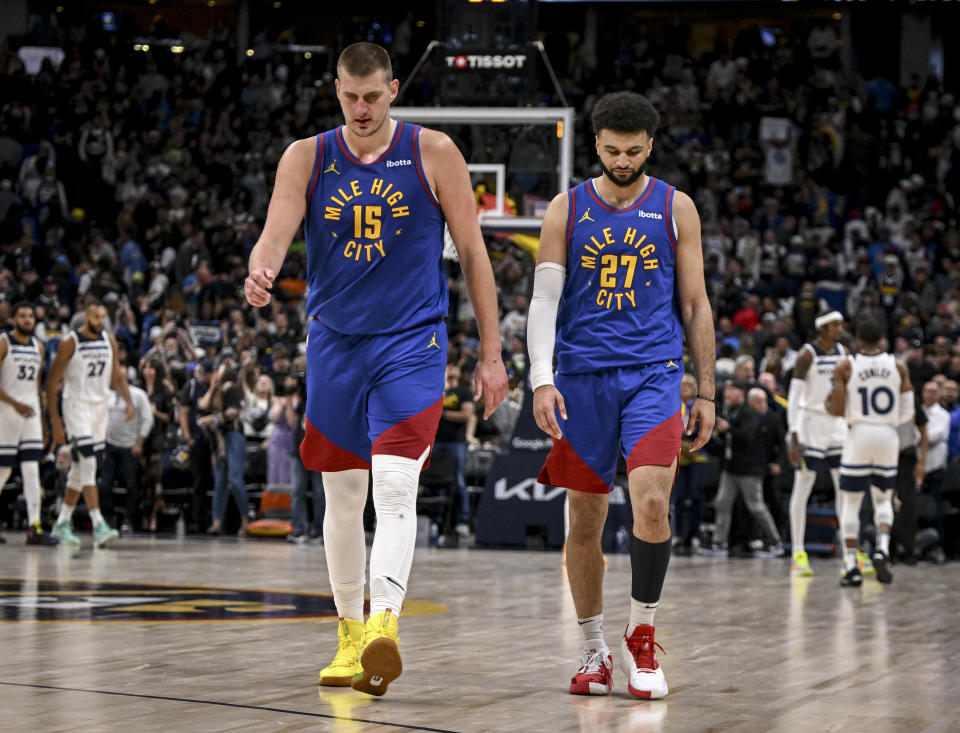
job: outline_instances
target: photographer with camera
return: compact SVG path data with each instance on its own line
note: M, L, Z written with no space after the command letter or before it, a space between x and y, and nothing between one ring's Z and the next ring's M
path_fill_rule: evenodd
M249 505L244 476L246 461L246 443L243 426L244 392L235 369L223 363L212 375L209 391L198 401L198 407L209 413L198 419L198 424L208 433L211 443L213 457L214 491L212 511L213 520L206 534L217 535L223 534L223 524L227 510L228 490L232 492L236 503L241 523L240 535L246 534Z

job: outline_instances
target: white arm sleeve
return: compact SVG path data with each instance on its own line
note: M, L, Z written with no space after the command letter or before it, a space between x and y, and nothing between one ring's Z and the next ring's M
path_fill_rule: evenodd
M899 424L901 425L908 422L912 422L915 417L915 396L912 390L900 393L899 398Z
M530 304L527 327L527 338L529 355L531 362L530 372L532 388L536 390L540 385L553 385L553 356L556 333L556 319L565 279L565 267L550 261L537 265L535 272L533 294Z
M788 421L788 433L799 433L801 410L801 404L804 398L806 387L806 381L802 379L792 378L790 384L788 399L787 413Z

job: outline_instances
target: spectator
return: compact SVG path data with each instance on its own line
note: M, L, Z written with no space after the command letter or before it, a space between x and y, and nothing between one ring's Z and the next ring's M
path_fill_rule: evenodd
M222 365L212 375L209 389L198 402L198 406L209 413L197 421L210 433L215 444L213 455L214 489L211 526L206 530L209 535L221 535L227 509L228 491L232 493L240 518L240 535L246 534L249 507L244 474L246 462L246 441L244 437L242 416L244 409L243 387L239 384L237 372Z
M243 432L247 446L247 472L257 482L269 481L268 474L267 452L274 431L273 410L275 399L275 386L271 377L265 373L256 378L253 390L246 389L246 384L243 384L243 399L244 407L242 415Z
M689 412L698 390L696 377L692 373L688 372L683 375L680 386L684 437L681 446L676 483L670 497L671 532L675 551L692 552L700 547L700 534L702 491L708 457L700 451L690 452L690 440L685 436Z
M192 467L193 485L188 531L198 532L206 517L205 504L207 487L214 483L214 474L212 470L213 456L217 446L216 441L211 442L211 438L217 438L215 432L204 430L201 426L200 419L204 411L199 402L208 394L215 368L213 359L205 358L194 369L193 376L185 383L178 397L178 410L181 435L190 451L190 462Z
M289 392L284 407L283 421L294 429L289 461L292 485L292 499L293 531L287 540L300 544L322 536L325 502L322 473L306 469L300 456L299 448L305 434L305 425L306 395L304 383L298 379L295 388L288 388ZM309 516L308 495L312 495L313 511L312 521Z
M121 476L126 490L124 519L121 528L122 532L129 533L139 526L140 514L140 465L145 443L153 428L154 422L151 403L145 391L134 384L129 384L130 397L136 412L134 419L128 421L126 415L127 404L115 390L111 390L108 405L108 421L105 452L100 467L100 494L103 505L103 513L109 516L114 504L112 496L115 476Z
M501 321L500 328L501 338L504 344L508 344L515 336L523 340L526 332L526 324L528 305L528 300L526 296L519 295L514 298L514 305L513 309L506 313Z
M939 404L940 388L935 381L925 383L922 389L923 412L927 420L926 430L928 443L922 488L924 494L929 495L933 500L935 510L933 518L934 527L938 530L942 543L944 536L942 494L948 460L949 444L952 416Z
M761 433L761 416L745 402L746 385L739 382L728 382L724 389L723 416L717 418L717 429L725 441L725 462L715 503L716 515L715 530L711 547L704 553L715 556L728 556L728 539L734 503L738 496L742 495L749 511L760 526L767 548L763 554L770 557L779 557L784 554L779 532L763 500L763 479L768 470L767 458L758 437Z
M453 484L448 488L454 508L456 534L462 539L469 536L472 513L465 477L467 442L466 438L467 424L475 413L472 390L461 382L461 370L457 364L446 364L446 380L443 401L443 409L436 436L432 458L436 460L448 455L453 461Z
M785 441L786 432L784 423L780 415L774 410L770 408L768 394L765 387L752 387L747 394L747 403L760 417L757 441L766 461L767 467L763 481L763 494L764 503L769 509L778 530L783 526L783 511L781 497L782 466L786 458Z
M960 458L960 394L958 394L958 383L954 380L946 380L942 387L941 406L950 414L950 432L948 440L948 462L952 463Z
M269 418L272 428L267 449L266 464L267 469L266 480L268 486L290 486L291 482L290 462L289 457L294 447L293 442L294 432L296 425L286 420L285 416L292 398L298 391L297 379L292 379L292 384L281 383L279 392L272 401Z
M149 508L149 519L144 518L143 528L151 532L156 531L157 512L162 503L164 464L167 453L174 447L176 440L176 431L174 425L175 398L168 382L168 375L160 357L153 357L142 365L141 370L145 392L150 402L153 419L153 427L145 443L144 462L146 467L145 474L147 492L145 506Z

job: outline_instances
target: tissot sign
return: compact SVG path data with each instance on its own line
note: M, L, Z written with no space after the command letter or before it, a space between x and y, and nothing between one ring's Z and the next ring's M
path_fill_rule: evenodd
M445 57L447 67L454 69L523 69L527 58L525 54L461 54L459 55L449 55Z

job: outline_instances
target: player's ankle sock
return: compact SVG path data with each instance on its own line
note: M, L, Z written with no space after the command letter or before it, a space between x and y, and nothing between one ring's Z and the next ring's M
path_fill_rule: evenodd
M599 650L607 649L603 634L603 614L599 614L588 618L578 619L578 623L583 639L583 645L584 651Z
M844 569L848 571L857 567L857 547L844 547L843 557L844 563Z
M61 506L60 512L58 516L58 522L70 522L75 508L75 506L71 506L64 502Z
M98 507L97 509L90 509L89 514L92 524L95 528L105 521L102 515L101 511Z
M877 537L877 549L887 555L889 555L889 548L890 534L887 532L878 532Z
M635 628L639 625L648 625L653 626L656 611L659 606L659 601L648 603L631 598L631 605L630 616L627 631L627 636L630 636Z

